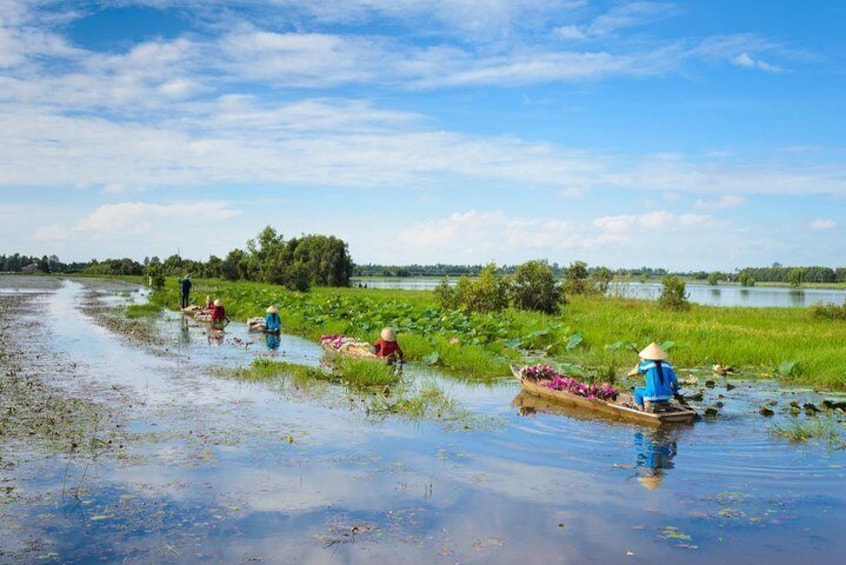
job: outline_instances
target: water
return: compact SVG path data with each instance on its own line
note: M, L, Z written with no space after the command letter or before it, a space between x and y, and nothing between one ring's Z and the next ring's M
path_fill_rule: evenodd
M247 333L245 324L231 323L221 342L210 338L204 325L183 324L180 316L166 316L159 324L166 343L158 348L140 347L96 325L81 309L85 286L68 281L57 288L45 289L19 327L44 326L40 332L23 331L16 337L31 346L34 370L71 395L86 394L121 405L121 416L133 439L121 450L92 459L63 452L19 452L20 446L3 445L2 487L13 487L0 509L0 561L43 563L552 563L651 563L672 558L687 563L792 563L805 558L821 563L840 562L844 549L846 452L816 442L794 445L771 434L774 425L794 421L784 408L789 400L820 402L820 396L808 390L780 390L774 383L734 381L731 391L720 378L701 404L724 403L720 417L677 428L653 430L567 412L526 397L511 378L492 385L476 385L412 364L405 366L406 379L435 383L469 414L458 420L374 418L361 410L364 398L337 386L279 381L247 383L224 376L217 368L244 366L259 356L270 355L261 335ZM323 355L319 345L285 334L274 356L291 362L318 366ZM775 417L763 418L757 408L770 399L778 400ZM126 292L101 291L99 300L127 300ZM54 362L66 369L53 372L48 366ZM50 351L50 363L35 354Z
M716 286L708 285L686 284L685 288L690 302L710 306L720 306L800 308L812 306L816 304L843 304L846 299L846 290L820 289L801 289L763 286L747 287L720 285ZM443 279L425 278L355 278L352 282L353 287L361 284L371 288L417 290L433 290ZM664 287L659 283L612 283L610 294L628 298L652 300L657 299Z

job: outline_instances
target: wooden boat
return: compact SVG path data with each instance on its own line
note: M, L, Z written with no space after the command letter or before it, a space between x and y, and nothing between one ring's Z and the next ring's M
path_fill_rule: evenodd
M620 393L614 401L589 398L564 391L556 390L543 386L542 382L534 381L523 376L523 367L512 363L511 368L513 374L520 382L524 390L532 395L568 406L575 407L601 415L614 420L653 426L660 426L666 424L691 424L698 415L694 409L672 402L660 405L653 411L642 411L635 406L631 395Z
M252 317L247 320L248 330L250 332L270 334L279 335L281 334L281 329L272 330L268 330L265 324L265 317Z
M324 336L321 340L321 344L328 357L332 357L340 355L350 357L368 359L380 360L369 344L365 342L359 341L343 336Z
M392 355L388 357L381 357L376 354L373 348L369 343L342 336L323 336L321 339L321 344L325 351L327 359L332 359L339 356L377 361L389 365L396 365L398 371L401 371L403 362Z

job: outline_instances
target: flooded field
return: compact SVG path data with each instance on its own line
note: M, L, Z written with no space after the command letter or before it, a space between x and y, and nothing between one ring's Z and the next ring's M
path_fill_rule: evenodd
M461 410L425 420L367 413L367 399L336 385L279 380L243 383L228 372L269 354L291 363L318 366L323 358L320 345L283 334L277 351L236 321L221 337L208 335L205 327L171 313L146 330L110 318L111 307L143 299L142 289L112 282L0 276L0 430L0 562L31 563L603 563L653 563L663 559L691 563L840 563L846 544L842 532L846 522L846 452L839 441L791 443L772 430L817 419L839 434L843 414L789 410L789 402L821 404L825 397L808 390L779 390L774 383L717 379L713 389L689 384L687 390L704 390L701 407L718 407L718 415L685 427L657 430L594 419L562 410L521 394L513 377L491 385L475 385L415 364L405 366L404 378L438 386ZM762 405L773 408L770 418L760 414Z

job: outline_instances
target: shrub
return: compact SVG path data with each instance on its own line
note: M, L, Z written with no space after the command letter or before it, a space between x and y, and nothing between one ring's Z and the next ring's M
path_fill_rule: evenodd
M586 263L582 261L574 261L564 271L564 291L568 294L586 294L590 287L588 280L589 276Z
M661 294L658 299L658 304L662 309L679 311L690 309L690 304L688 300L689 295L685 291L685 284L678 276L665 276L662 281L663 287Z
M813 316L817 318L824 319L846 321L846 300L840 307L834 304L817 304L812 308Z
M542 312L550 314L557 312L560 305L567 304L563 289L559 284L552 270L546 262L540 261L529 261L517 267L510 285L511 303L517 309Z
M459 278L456 288L450 287L448 279L444 278L434 292L437 297L442 308L449 309L458 309L468 312L476 312L481 313L501 311L509 305L509 282L497 275L495 265L490 264L479 273L475 279L465 275Z

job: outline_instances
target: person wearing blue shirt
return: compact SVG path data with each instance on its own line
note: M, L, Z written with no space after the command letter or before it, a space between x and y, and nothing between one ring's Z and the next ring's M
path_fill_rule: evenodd
M266 311L265 322L265 328L267 332L279 333L281 329L281 319L278 313L278 309L275 305L271 305Z
M180 293L180 305L181 309L186 309L189 305L189 299L190 291L192 286L192 282L190 276L186 274L184 278L179 279Z
M634 400L639 409L643 410L645 401L652 403L667 403L675 394L679 388L678 380L672 365L668 360L667 354L660 346L653 342L640 352L639 356L642 360L629 374L629 376L639 375L645 375L645 387L639 387L634 390Z

